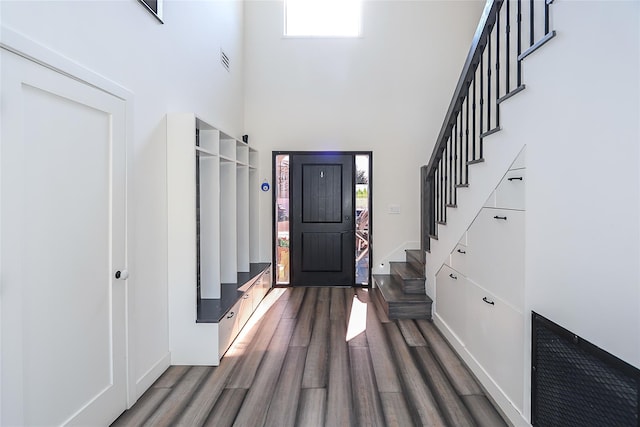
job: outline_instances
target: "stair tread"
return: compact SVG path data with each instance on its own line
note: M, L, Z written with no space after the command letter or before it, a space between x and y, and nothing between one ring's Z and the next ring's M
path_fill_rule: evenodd
M423 272L416 271L408 262L390 262L392 271L396 273L404 280L424 280L425 278Z
M403 292L401 284L391 275L372 275L377 285L383 295L386 302L391 303L397 302L402 303L412 302L419 303L431 303L432 301L430 297L425 294L407 294Z

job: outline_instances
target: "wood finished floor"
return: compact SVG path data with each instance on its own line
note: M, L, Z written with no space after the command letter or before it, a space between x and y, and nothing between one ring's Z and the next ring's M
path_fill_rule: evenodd
M475 380L444 340L431 322L422 320L390 321L369 299L368 290L336 288L277 288L270 292L251 318L218 367L188 366L171 366L139 400L115 422L114 426L304 426L488 426L493 427L506 425Z

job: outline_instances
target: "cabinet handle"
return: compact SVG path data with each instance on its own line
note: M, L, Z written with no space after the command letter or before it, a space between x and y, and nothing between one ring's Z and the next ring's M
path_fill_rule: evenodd
M505 216L494 216L494 219L505 220L507 220L507 217Z
M457 249L457 252L461 254L466 254L466 251L460 250L462 249Z
M509 180L508 181L518 180L522 181L523 179L523 177L511 177L507 179Z
M494 302L487 299L487 297L483 297L483 301L488 304L492 305L496 305L495 304Z
M245 294L243 298L245 299L249 298L250 295L249 294Z
M450 275L449 273L449 277L455 280L457 280L457 276L456 276L451 273Z
M226 318L229 319L234 317L235 313L235 311L234 313L233 311L229 313Z

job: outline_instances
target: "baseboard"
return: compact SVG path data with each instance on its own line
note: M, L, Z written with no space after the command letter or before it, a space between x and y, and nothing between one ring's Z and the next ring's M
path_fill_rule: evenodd
M137 379L135 383L135 390L130 395L130 400L127 405L129 409L153 384L165 371L170 365L171 354L168 351L164 356L159 359L153 366Z
M488 395L487 397L492 400L509 422L516 426L530 426L531 424L525 419L523 414L516 408L510 400L465 347L438 314L434 312L433 321L437 328L443 335L454 350L472 372L485 390Z

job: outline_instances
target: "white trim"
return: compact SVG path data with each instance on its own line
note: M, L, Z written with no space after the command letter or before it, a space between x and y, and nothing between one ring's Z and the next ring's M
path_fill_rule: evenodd
M151 386L166 370L170 365L171 357L171 353L167 352L164 356L159 359L152 367L138 378L135 382L135 388L132 397L134 397L133 401L128 404L129 409Z
M133 99L133 93L124 87L85 67L69 58L38 42L14 30L3 25L0 29L0 47L55 71L115 96L128 102Z
M134 124L134 94L128 89L50 48L8 27L0 25L0 49L4 49L68 77L121 99L125 102L126 130L126 250L127 269L134 273L126 280L126 327L127 401L129 408L138 398L133 396L136 389L135 375L135 347L132 323L134 312L134 298L135 265L132 247L134 240L133 226L135 218L134 214L133 185L133 165L134 151L133 146Z

